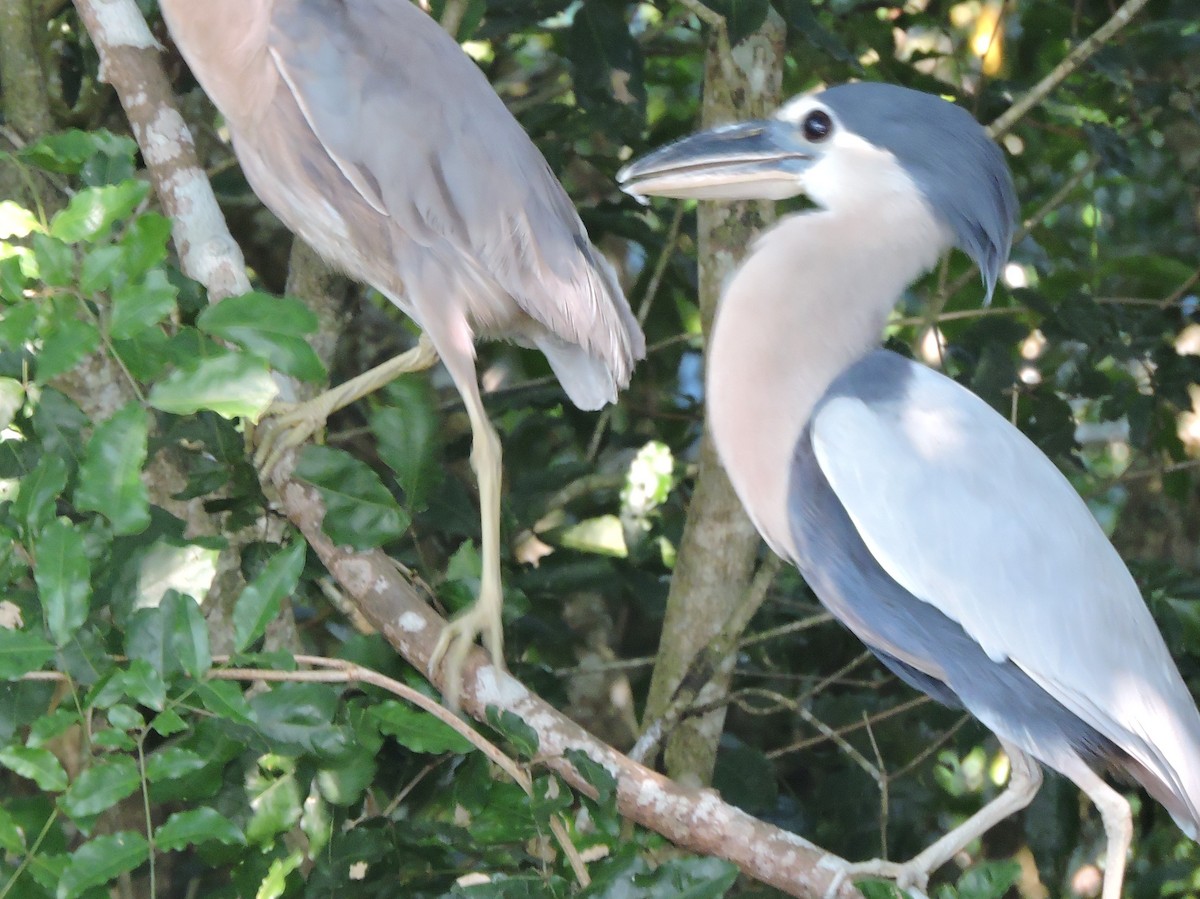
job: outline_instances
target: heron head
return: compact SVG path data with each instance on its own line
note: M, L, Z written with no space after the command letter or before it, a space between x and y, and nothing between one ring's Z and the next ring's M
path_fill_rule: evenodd
M767 119L722 126L686 137L629 164L617 175L623 190L633 195L710 199L784 199L804 194L822 208L868 218L899 197L916 193L942 222L957 244L978 263L990 294L1009 251L1017 209L1015 190L1002 152L968 112L934 95L887 84L854 83L791 99Z

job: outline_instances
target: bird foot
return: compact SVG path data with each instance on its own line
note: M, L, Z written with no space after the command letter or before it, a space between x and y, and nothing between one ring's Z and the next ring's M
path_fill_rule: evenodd
M928 899L926 892L930 872L920 863L919 857L908 862L899 863L878 859L864 862L840 864L825 894L825 899L833 899L847 882L865 879L881 879L892 880L898 889L914 899Z
M443 696L450 709L457 709L461 692L463 666L478 636L482 636L484 646L496 667L504 669L502 622L501 618L502 590L498 583L490 588L485 585L475 603L447 624L442 630L429 661L429 674L434 677L441 667Z
M329 404L324 398L329 394L323 394L307 402L299 403L277 402L270 407L255 429L253 440L255 444L254 463L263 476L270 476L282 460L286 453L297 448L323 428L330 413Z

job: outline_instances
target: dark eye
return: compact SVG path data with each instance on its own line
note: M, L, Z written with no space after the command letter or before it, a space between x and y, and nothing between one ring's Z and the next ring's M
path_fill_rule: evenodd
M810 112L804 119L802 125L803 134L806 140L815 143L826 140L832 133L834 128L833 122L829 114L823 110L817 110Z

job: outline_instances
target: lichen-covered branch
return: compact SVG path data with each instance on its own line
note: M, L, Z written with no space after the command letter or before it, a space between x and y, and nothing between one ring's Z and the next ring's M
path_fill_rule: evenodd
M661 643L647 702L646 725L651 728L668 713L677 689L697 654L711 643L749 588L760 540L718 460L708 433L701 440L699 470L670 589ZM707 126L766 114L780 103L784 41L784 23L772 12L759 31L738 44L724 61L719 41L710 46L706 62L702 125ZM698 212L698 245L701 316L705 333L710 333L721 289L755 235L774 220L773 203L748 202L728 204L701 203ZM703 784L710 780L725 717L723 705L713 712L679 721L665 739L666 769L671 776ZM732 674L733 654L726 656L696 697L700 703L712 704L727 692Z

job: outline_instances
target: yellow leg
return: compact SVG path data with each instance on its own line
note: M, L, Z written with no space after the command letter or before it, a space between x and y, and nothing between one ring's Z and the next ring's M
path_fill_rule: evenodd
M416 347L306 402L294 404L275 404L258 427L256 438L255 464L264 474L270 474L286 452L297 447L322 428L331 414L384 386L403 374L427 369L437 362L438 356L431 342L422 334Z
M500 570L500 498L502 482L502 453L500 441L486 414L476 386L473 381L470 389L462 391L472 430L472 446L471 461L479 486L482 548L480 592L475 603L461 613L442 630L430 660L430 672L443 668L443 690L448 706L456 709L461 689L463 665L477 637L482 635L484 645L496 666L504 667L502 617L503 591Z
M924 896L930 874L952 859L962 849L1004 819L1029 805L1043 782L1041 768L1035 760L1006 741L1001 741L1011 765L1009 781L1004 791L965 822L944 835L908 862L900 863L878 860L848 865L840 870L826 893L827 897L835 896L847 879L882 878L894 880L899 888Z

